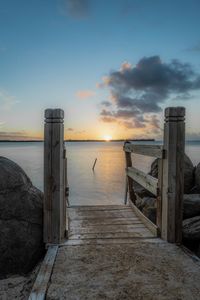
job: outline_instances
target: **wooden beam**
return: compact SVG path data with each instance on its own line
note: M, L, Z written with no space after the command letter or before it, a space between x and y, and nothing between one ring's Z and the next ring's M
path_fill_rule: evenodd
M163 160L163 169L162 202L162 232L161 236L163 239L173 243L181 243L182 237L182 207L183 203L184 183L184 158L185 136L185 125L184 121L185 117L185 107L170 107L165 110L164 138L164 149L166 153L166 156Z
M149 156L159 158L163 158L163 146L161 145L139 145L127 143L124 146L124 151L127 152L132 152L137 154Z
M129 197L134 204L136 199L136 198L133 187L133 179L129 176L128 175L127 180ZM125 152L125 156L126 168L131 167L132 167L132 162L131 153L127 152ZM124 144L124 148L126 145L126 141Z
M44 145L44 242L56 244L61 242L65 234L66 228L66 219L65 215L66 207L66 203L64 200L64 162L63 158L64 146L64 124L63 126L64 111L60 109L46 109L45 112Z
M38 274L29 297L28 300L43 300L45 299L49 281L51 276L54 263L57 254L58 248L58 246L49 246L46 254L43 261Z
M129 204L133 209L135 213L145 226L150 230L153 235L153 236L157 237L158 235L158 227L145 216L129 199Z
M135 181L139 183L141 185L146 189L152 193L152 194L157 196L158 180L150 175L149 175L134 167L131 167L127 168L127 175Z
M156 224L158 228L159 233L159 237L161 235L162 225L162 194L163 176L163 161L162 159L158 159L158 185L157 202L156 219Z

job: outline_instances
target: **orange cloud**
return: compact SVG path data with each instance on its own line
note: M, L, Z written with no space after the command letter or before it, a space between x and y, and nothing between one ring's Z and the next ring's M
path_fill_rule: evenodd
M95 96L95 92L94 92L91 90L84 90L80 91L77 91L76 93L76 97L81 98L79 99L84 99L89 98Z
M121 71L123 72L124 71L133 69L132 68L132 66L129 62L125 61L126 62L122 63L120 70Z

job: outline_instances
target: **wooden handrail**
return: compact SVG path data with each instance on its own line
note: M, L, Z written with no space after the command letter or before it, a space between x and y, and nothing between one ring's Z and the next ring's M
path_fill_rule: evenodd
M159 158L163 158L164 154L163 147L162 145L138 145L129 143L125 143L124 147L124 151L127 152L135 153L137 154L149 156Z
M152 193L153 195L157 195L158 181L159 180L155 178L150 175L145 173L138 169L134 167L128 167L127 170L127 175L133 179L135 181L141 185L146 189Z
M182 237L182 212L184 183L184 156L185 134L185 125L184 121L185 117L185 107L169 107L165 109L164 138L163 145L138 145L125 142L124 147L126 162L126 172L128 185L129 201L135 205L137 197L137 195L134 190L133 184L134 180L157 197L157 218L156 223L159 233L164 240L174 243L181 243ZM155 178L133 167L131 153L155 157L158 158L158 179ZM128 198L125 194L125 200Z

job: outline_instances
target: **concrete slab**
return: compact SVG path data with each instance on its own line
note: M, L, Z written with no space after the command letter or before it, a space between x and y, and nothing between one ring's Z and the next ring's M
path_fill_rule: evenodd
M141 221L131 209L126 207L106 207L102 206L100 207L87 207L73 208L69 209L70 224L69 239L59 248L47 294L46 299L51 300L61 299L76 300L87 300L110 299L119 300L123 299L148 300L195 300L200 299L200 269L199 264L193 261L189 256L176 246L165 242L160 239L153 236L149 229L144 226Z
M95 245L85 245L65 246L60 248L57 257L47 295L47 300L63 299L76 300L80 299L83 300L114 299L118 300L125 299L164 300L196 300L200 299L200 269L198 265L191 260L181 249L174 245L163 242L159 243L149 243L139 241L133 244Z

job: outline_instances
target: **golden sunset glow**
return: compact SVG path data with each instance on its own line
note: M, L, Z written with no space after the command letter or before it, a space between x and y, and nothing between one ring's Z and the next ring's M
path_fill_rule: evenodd
M105 141L109 141L113 139L112 138L110 135L104 135L103 138Z

